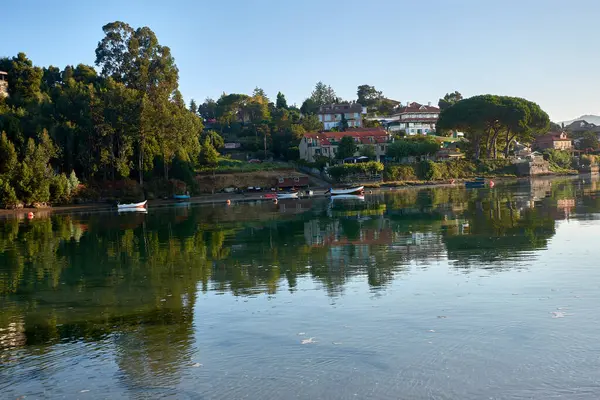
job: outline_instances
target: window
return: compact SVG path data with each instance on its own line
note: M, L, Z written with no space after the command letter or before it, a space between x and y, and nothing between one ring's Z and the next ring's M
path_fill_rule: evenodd
M385 145L380 145L380 150L383 152L385 152Z
M326 114L325 117L325 121L331 121L331 114Z
M316 155L320 155L321 153L321 149L315 149L315 153Z

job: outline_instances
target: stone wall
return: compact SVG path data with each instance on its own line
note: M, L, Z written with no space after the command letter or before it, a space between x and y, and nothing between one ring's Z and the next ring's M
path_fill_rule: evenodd
M536 160L529 162L523 162L516 164L518 172L520 176L528 176L545 175L550 173L550 167L549 162L542 160Z

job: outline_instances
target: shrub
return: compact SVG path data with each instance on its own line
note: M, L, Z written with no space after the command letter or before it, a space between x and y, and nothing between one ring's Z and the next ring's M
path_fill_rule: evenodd
M2 180L0 177L0 206L7 208L11 208L17 206L19 202L14 189L8 181Z
M351 164L343 164L331 167L328 170L329 175L335 180L339 181L352 176L365 175L374 175L382 172L384 168L383 163L373 161L371 162Z
M552 167L557 167L561 169L570 169L572 165L572 158L570 153L565 151L558 150L552 149L548 149L544 151L544 158L549 162Z
M52 202L60 204L68 202L70 195L70 182L64 173L62 174L54 176L50 185L50 199Z
M387 181L406 181L417 180L416 172L414 166L410 165L391 165L385 167L384 174L384 179Z

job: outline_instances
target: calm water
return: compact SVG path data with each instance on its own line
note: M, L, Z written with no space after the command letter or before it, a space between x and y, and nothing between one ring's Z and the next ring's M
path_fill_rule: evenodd
M331 203L324 199L256 204L151 208L147 214L90 213L0 221L0 397L107 399L167 398L180 399L555 399L598 399L600 395L600 183L580 178L572 180L541 180L468 191L462 188L408 189L368 195L365 202Z

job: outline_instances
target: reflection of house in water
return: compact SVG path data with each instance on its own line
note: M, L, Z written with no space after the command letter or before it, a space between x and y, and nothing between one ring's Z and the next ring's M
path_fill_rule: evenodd
M6 349L25 346L27 340L25 332L25 325L23 321L19 317L19 320L14 320L6 325L7 326L0 327L0 352Z
M381 253L394 253L406 260L426 260L439 257L445 253L445 249L440 234L432 232L396 232L389 224L382 220L381 227L358 227L358 231L352 235L348 235L343 226L343 220L337 220L323 225L317 220L312 220L304 223L304 236L307 244L313 247L326 247L331 261L346 261L349 256L348 248L352 248L352 259L357 260L367 260L375 251Z
M568 219L569 218L571 214L571 210L575 207L576 203L575 199L573 198L569 198L565 199L561 199L557 200L557 210L561 211L564 217Z

